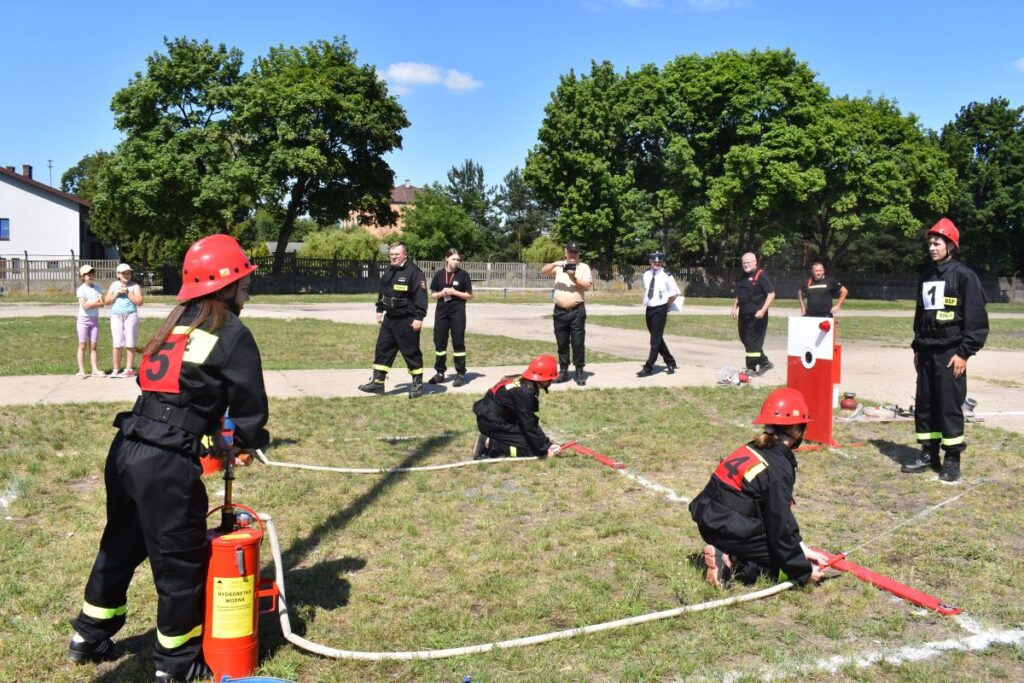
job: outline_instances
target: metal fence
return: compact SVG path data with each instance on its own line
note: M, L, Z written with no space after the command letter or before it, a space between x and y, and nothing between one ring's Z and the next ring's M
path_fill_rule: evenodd
M81 266L90 265L95 269L97 283L115 281L117 260L103 259L81 259L71 255L54 256L44 255L31 255L24 252L20 255L12 255L0 254L0 293L42 294L73 293L81 283L79 272ZM144 291L151 290L155 287L153 270L142 267L133 271L133 279L143 287Z

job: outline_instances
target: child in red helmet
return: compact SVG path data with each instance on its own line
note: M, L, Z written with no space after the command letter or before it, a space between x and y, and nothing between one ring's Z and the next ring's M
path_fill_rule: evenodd
M473 406L480 434L474 454L475 459L499 457L544 457L556 455L559 451L539 426L539 394L541 389L546 390L559 373L556 359L548 354L533 358L522 375L506 377L491 388Z
M821 580L828 558L804 545L791 508L797 465L793 450L801 443L808 418L805 400L797 389L783 388L771 393L763 403L760 413L753 423L766 426L759 436L721 460L704 490L691 502L689 509L702 537L709 544L703 549L707 581L717 587L725 587L733 578L750 585L761 575L774 580L784 577L800 585Z
M979 352L987 340L989 326L984 292L977 275L954 257L959 251L960 233L951 220L942 218L926 232L928 261L919 272L919 289L914 321L914 338L912 344L917 379L915 405L915 433L922 450L919 455L901 467L903 473L919 473L930 469L938 473L940 482L953 484L959 480L961 455L966 448L963 405L967 397L967 360ZM945 457L940 461L940 446Z
M127 615L127 592L135 570L148 557L158 594L154 659L157 681L193 681L212 676L201 654L208 545L206 535L207 493L201 480L200 439L217 432L220 419L229 408L237 447L253 449L267 446L268 402L263 381L260 354L252 335L237 317L247 298L251 273L256 269L237 242L228 235L211 235L192 244L185 257L178 302L144 350L137 380L142 392L131 412L118 413L113 425L119 429L109 449L105 469L107 522L87 585L81 611L71 622L75 630L67 655L74 663L95 662L117 658L113 637L123 626Z

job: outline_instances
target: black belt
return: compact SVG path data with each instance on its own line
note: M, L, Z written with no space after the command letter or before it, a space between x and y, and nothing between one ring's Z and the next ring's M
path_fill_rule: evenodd
M176 427L197 436L201 437L211 432L207 421L183 408L163 403L155 399L143 395L138 397L132 411L135 414Z
M380 298L380 302L383 306L392 308L403 307L405 306L408 300L404 297L388 297L382 296Z

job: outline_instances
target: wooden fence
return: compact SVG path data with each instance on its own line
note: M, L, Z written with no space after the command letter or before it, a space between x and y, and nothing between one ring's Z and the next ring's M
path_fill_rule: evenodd
M30 255L24 252L21 256L0 254L0 293L42 294L73 293L81 283L79 270L82 265L90 265L95 269L97 283L103 288L106 283L113 282L116 278L117 260L78 259L74 255L64 256ZM143 267L133 271L133 277L146 291L154 288L154 273L149 269Z

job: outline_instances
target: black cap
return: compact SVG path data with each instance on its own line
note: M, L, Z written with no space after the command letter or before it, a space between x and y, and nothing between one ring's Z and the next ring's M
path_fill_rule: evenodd
M658 250L650 252L648 259L650 261L664 261L665 256L663 252Z
M565 246L565 250L569 251L580 252L581 250L577 242L573 240L574 241L568 241Z

